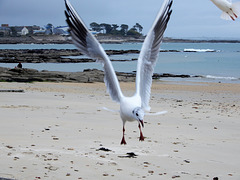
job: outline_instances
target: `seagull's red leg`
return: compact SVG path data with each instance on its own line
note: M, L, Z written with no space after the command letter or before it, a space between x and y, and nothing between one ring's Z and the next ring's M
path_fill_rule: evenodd
M238 17L233 11L231 7L230 9L235 17L238 18ZM232 18L233 20L233 17L231 17ZM234 19L234 20L235 20L236 19Z
M229 13L228 11L227 13L231 18L234 22L235 21L234 17L232 17ZM231 8L230 10L233 12Z
M233 21L235 21L235 19L231 16L230 16Z
M126 145L126 143L124 135L125 129L123 125L123 135L121 143L122 146L122 144Z
M234 16L237 18L239 17L233 12Z
M140 132L140 136L139 141L144 141L144 137L142 133L140 124L139 122L139 127L138 125Z

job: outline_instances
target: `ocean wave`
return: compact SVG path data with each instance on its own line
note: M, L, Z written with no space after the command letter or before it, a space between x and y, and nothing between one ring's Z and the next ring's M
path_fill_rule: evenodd
M195 49L191 48L189 49L184 49L184 52L217 52L217 50L211 49Z
M230 77L216 76L211 75L202 76L205 77L203 78L214 79L218 79L221 80L219 79L226 80L239 80L239 78L234 77Z

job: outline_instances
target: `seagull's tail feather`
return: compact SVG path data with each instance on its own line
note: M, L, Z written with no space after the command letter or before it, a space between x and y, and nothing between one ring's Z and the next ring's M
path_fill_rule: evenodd
M228 14L228 13L223 11L221 15L221 19L228 20L234 20L236 19L232 19L234 18ZM231 19L231 17L232 17L232 18Z

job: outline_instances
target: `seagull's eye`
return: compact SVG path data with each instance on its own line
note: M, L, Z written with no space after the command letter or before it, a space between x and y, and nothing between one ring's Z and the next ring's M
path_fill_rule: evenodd
M138 116L138 113L136 113L136 116Z

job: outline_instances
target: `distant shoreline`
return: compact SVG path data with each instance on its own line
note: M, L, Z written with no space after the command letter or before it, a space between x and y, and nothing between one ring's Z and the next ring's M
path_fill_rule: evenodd
M72 41L67 37L62 36L58 35L46 35L42 36L28 36L22 37L24 36L18 37L0 37L0 44L72 44ZM163 39L163 42L168 43L240 43L240 40L234 40L218 39L220 40L212 39L206 40L202 39L198 40L194 39L187 39L179 38L181 39L167 37ZM107 36L97 36L96 38L98 39L100 43L120 43L118 44L124 43L131 42L135 43L144 41L144 37L137 38L131 37L127 37Z

